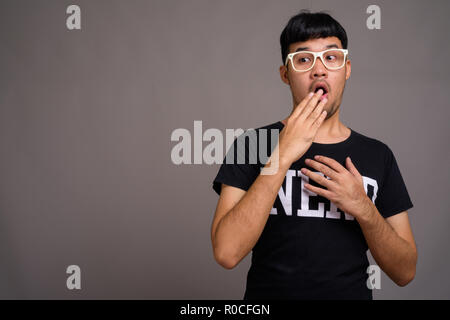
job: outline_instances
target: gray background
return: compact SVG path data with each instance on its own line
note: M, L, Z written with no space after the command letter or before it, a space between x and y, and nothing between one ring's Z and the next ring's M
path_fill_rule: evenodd
M210 187L220 165L173 165L169 156L175 143L169 140L175 128L193 129L194 120L203 120L203 128L253 128L282 120L292 109L289 87L281 82L278 71L281 60L279 36L288 19L302 9L327 10L347 29L352 68L341 108L341 120L355 130L387 143L394 152L414 205L409 212L419 254L416 279L405 288L398 287L383 274L380 290L374 292L375 299L450 298L449 261L449 152L448 148L449 84L449 1L220 1L214 0L166 1L0 1L0 298L51 299L103 298L146 299L242 299L250 255L234 270L225 270L214 261L210 240L210 227L218 197ZM82 31L68 31L66 27L66 7L73 2L81 6ZM69 291L66 287L66 266L77 264L82 269L81 291ZM366 9L371 3L381 6L381 30L368 30Z

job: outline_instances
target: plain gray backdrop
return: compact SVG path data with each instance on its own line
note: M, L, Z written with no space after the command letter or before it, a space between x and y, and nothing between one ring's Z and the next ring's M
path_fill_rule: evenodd
M419 254L416 278L407 287L399 288L383 273L380 290L374 292L374 299L450 299L449 200L449 83L449 1L263 1L259 0L119 1L2 1L0 8L0 299L242 299L250 260L250 254L234 270L225 270L214 261L210 239L210 228L218 197L211 187L219 165L173 165L170 154L175 142L169 140L174 129L185 128L192 132L194 120L201 120L204 128L256 128L285 118L292 109L290 90L280 79L278 69L281 63L279 36L287 21L301 9L326 10L344 26L348 34L352 73L347 83L341 108L341 120L356 131L384 142L393 150L414 205L409 212ZM81 267L81 291L66 289L66 267L73 264ZM66 9L71 3L81 6L81 30L68 31ZM369 30L366 26L367 8L372 3L381 7L381 30Z

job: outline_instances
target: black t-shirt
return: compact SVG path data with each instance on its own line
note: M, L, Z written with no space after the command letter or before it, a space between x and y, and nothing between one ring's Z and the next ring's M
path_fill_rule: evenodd
M351 216L342 211L327 199L317 195L304 188L304 183L322 187L299 172L302 167L317 171L303 163L306 158L312 159L316 155L323 155L334 159L345 167L345 157L350 156L354 165L363 177L365 190L368 196L375 204L381 215L386 218L407 210L413 206L393 153L387 145L375 139L364 136L350 128L351 134L347 139L341 142L330 144L313 143L306 153L297 161L293 163L288 171L274 203L263 231L252 251L251 267L248 272L244 299L372 299L372 293L366 283L368 277L367 269L369 265L367 254L368 246L358 222ZM229 150L214 180L213 188L220 195L221 183L247 191L256 179L267 160L262 163L258 156L256 163L250 159L251 152L258 152L259 141L261 129L281 131L285 124L279 121L272 124L255 129L258 144L249 143L250 139L245 137L245 164L238 164L237 155L244 150L237 147L237 142L244 134L234 140L234 154ZM267 153L269 157L273 149L268 132ZM235 164L228 164L225 159L232 156Z

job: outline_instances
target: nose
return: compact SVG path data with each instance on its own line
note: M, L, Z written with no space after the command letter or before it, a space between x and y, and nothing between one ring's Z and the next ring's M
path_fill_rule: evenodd
M320 57L317 57L315 64L312 70L311 75L314 78L327 77L327 70L322 61Z

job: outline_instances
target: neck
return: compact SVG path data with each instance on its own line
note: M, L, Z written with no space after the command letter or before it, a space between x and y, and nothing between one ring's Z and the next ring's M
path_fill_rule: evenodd
M351 132L349 128L344 125L339 119L339 108L330 118L326 118L318 129L315 137L313 142L318 143L326 144L337 143L345 140L349 137ZM286 126L287 121L287 118L281 121Z

